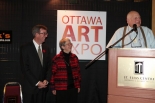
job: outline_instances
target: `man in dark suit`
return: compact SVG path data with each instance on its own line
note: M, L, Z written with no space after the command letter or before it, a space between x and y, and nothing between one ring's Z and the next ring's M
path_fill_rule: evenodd
M51 74L51 60L50 49L44 44L45 40L48 35L47 31L47 27L43 25L37 25L33 27L32 31L33 37L34 37L32 41L28 43L21 46L20 51L20 55L21 69L23 76L22 85L23 99L23 103L45 103L47 90L48 90L48 84L50 80Z

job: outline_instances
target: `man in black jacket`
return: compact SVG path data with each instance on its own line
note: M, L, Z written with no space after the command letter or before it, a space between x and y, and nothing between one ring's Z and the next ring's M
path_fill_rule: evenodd
M46 38L48 35L47 31L47 27L43 25L37 25L33 27L32 32L32 33L34 37L32 41L28 43L21 46L20 51L20 56L21 68L23 75L22 85L23 93L23 103L45 103L46 95L46 93L48 89L48 84L50 80L51 74L51 62L50 49L46 46L42 43L44 43Z

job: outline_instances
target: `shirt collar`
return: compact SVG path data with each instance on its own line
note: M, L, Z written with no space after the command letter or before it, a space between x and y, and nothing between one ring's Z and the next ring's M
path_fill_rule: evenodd
M134 29L128 25L127 27L129 32L131 30Z
M39 45L38 45L34 39L33 38L33 42L35 46L36 50L38 50ZM42 49L42 44L40 44L40 48Z

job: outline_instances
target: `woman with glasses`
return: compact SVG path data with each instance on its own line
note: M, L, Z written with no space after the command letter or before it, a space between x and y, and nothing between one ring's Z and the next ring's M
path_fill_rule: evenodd
M79 61L77 56L71 52L72 47L72 43L71 43L70 39L66 38L64 38L60 40L59 45L60 49L61 49L60 53L55 56L52 60L52 70L51 85L53 95L57 96L56 97L56 103L77 103L77 100L78 94L80 91L80 85L81 79L80 70Z

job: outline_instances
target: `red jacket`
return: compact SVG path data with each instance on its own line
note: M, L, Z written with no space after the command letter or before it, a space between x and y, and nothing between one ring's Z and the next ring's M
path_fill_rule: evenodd
M52 61L52 73L51 82L50 80L52 90L67 90L67 70L66 65L64 59L63 53L62 51L54 57ZM75 54L71 53L70 56L70 64L72 71L72 72L74 83L75 88L80 88L81 77L80 73L80 69L78 57Z

